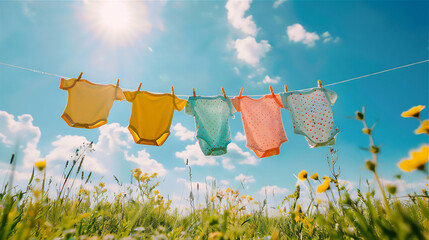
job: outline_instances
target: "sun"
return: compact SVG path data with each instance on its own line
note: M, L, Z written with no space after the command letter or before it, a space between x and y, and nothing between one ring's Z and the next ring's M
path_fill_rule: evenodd
M135 1L122 1L118 0L114 1L108 0L106 1L86 1L85 4L86 9L85 14L85 19L92 32L94 32L97 37L106 42L117 45L123 45L131 43L135 41L144 34L148 34L151 29L151 25L148 20L147 9L143 2Z

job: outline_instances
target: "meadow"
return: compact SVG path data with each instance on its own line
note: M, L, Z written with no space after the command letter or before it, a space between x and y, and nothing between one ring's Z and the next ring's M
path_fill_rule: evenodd
M130 181L125 191L108 198L108 191L104 183L100 182L91 189L86 189L82 186L91 179L91 173L85 177L81 169L86 153L92 150L92 143L82 146L76 153L75 157L65 165L63 183L55 190L46 174L46 160L36 161L31 178L23 191L13 186L13 173L9 176L0 193L0 239L182 239L373 239L429 239L429 205L428 184L421 191L405 196L397 196L397 186L385 184L378 177L377 158L381 147L375 145L373 137L374 126L369 127L365 119L365 111L356 111L354 118L363 124L362 133L369 137L369 144L366 150L372 158L362 163L374 176L374 185L367 180L367 186L355 189L356 193L354 197L340 180L340 162L334 148L330 148L330 153L327 157L330 173L315 173L309 174L304 170L298 173L298 179L309 187L303 190L298 184L293 194L285 196L280 206L274 206L278 214L268 214L267 200L256 202L252 196L241 195L239 191L229 188L218 188L213 182L213 190L205 193L205 205L195 205L194 196L199 189L191 189L188 199L188 211L181 211L172 208L172 201L163 196L156 188L161 184L156 173L149 175L139 168L131 170ZM428 183L428 173L426 166L429 156L429 146L425 143L421 147L410 151L410 158L398 162L398 167L406 174L420 174L423 182ZM419 115L425 106L415 106L401 115L420 121L420 126L413 134L429 134L429 120L421 120ZM303 205L301 196L306 192L310 197L310 204ZM10 158L10 168L12 173L16 163L15 155ZM317 194L325 194L327 200L318 199Z

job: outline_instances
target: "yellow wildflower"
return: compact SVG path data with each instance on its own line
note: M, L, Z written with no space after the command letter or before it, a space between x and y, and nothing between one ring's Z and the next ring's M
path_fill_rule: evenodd
M39 189L36 189L32 191L35 197L38 198L41 192Z
M150 178L154 178L159 174L155 172L150 176Z
M421 134L423 133L429 135L429 119L425 120L424 120L419 127L419 128L414 131L415 134Z
M91 213L83 213L82 215L81 213L81 218L86 218L91 216Z
M140 173L136 172L135 172L133 176L136 180L139 180L140 176Z
M398 167L403 171L411 172L417 169L420 170L424 170L425 165L429 158L429 145L423 145L420 149L412 151L409 152L411 156L407 159L402 160L399 164L398 162Z
M212 202L214 202L215 198L215 196L212 196L210 200Z
M102 182L100 182L99 185L100 188L102 188L106 185Z
M318 192L316 193L322 193L329 189L330 189L330 181L329 177L324 177L325 180L324 181L321 185L318 186L316 191Z
M243 195L242 194L241 199L245 199L246 197L247 196Z
M248 194L247 199L250 201L254 200L253 199L253 197L249 195Z
M294 218L296 222L300 221L300 219L301 219L299 214L295 215L295 218Z
M41 160L35 163L35 165L38 169L39 171L43 171L43 170L46 166L46 160L44 159L42 160Z
M212 240L212 239L214 240L218 239L222 239L223 235L221 232L211 232L209 235L209 239Z
M256 201L254 201L254 204L256 205L260 204Z
M314 173L310 178L316 181L320 178L319 177L318 173Z
M226 191L227 192L231 192L233 190L231 188L227 188Z
M142 182L146 180L147 179L149 178L145 175L142 175L140 178L141 183Z
M413 107L406 111L401 114L401 116L405 118L409 117L413 117L418 118L420 117L420 112L426 107L422 105L418 105L418 106Z
M297 212L302 212L302 210L300 204L297 204L296 208Z
M317 199L318 204L320 204L321 203L321 199Z
M142 172L140 168L136 168L134 171L135 173L139 173L139 176Z
M362 131L364 134L370 135L372 131L372 129L368 128L363 128Z
M302 170L298 175L299 180L303 181L307 179L307 175L308 175L306 170Z
M160 194L159 193L159 191L158 190L154 190L153 194L154 193L156 195Z

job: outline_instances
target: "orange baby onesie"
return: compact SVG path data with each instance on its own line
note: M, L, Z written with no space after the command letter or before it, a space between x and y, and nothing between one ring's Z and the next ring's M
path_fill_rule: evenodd
M128 102L132 102L132 111L128 128L135 142L139 144L161 146L169 136L170 132L170 128L174 112L174 110L180 111L186 106L186 100L182 100L171 94L155 94L144 91L137 91L133 92L125 91L124 94Z
M280 110L283 106L279 95L266 95L259 99L253 99L247 96L239 96L232 99L231 100L238 113L241 112L242 116L243 124L247 142L246 146L254 151L257 157L262 158L280 154L280 145L287 140L286 134L283 125Z
M60 88L68 91L68 100L67 105L61 117L65 120L68 125L72 127L85 128L91 129L99 127L107 123L107 119L110 110L113 104L114 100L122 100L125 98L121 88L111 85L107 85L95 84L83 79L61 79Z

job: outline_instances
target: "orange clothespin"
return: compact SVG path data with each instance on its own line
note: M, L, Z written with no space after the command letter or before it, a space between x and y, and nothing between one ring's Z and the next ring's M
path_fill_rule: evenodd
M141 82L138 87L137 92L139 92L142 84Z
M171 86L171 91L173 95L175 95L173 86Z
M318 80L318 87L321 88L322 88L322 85L321 80Z
M226 95L223 87L221 87L221 89L223 93L224 98L226 99L228 97Z
M288 89L286 83L284 86L285 92L288 92Z
M269 86L271 94L275 97L275 94L272 88L272 86Z
M119 79L117 79L116 88L119 86Z
M195 89L193 87L193 96L196 97Z
M78 77L77 80L79 81L81 79L83 72L81 72Z
M243 88L243 86L240 91L239 96L240 98L242 96Z

